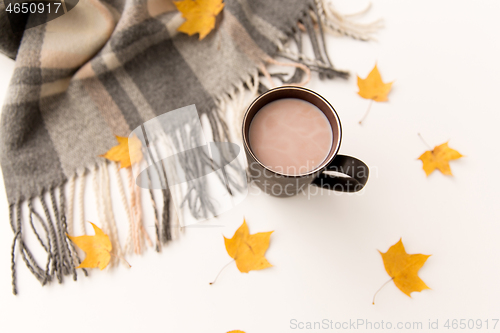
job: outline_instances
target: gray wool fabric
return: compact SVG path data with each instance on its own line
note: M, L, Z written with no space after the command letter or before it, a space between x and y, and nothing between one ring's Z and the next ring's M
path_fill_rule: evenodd
M117 144L115 136L127 137L131 131L154 117L194 103L200 116L205 115L210 122L215 141L227 141L227 126L219 111L219 102L239 85L252 79L257 70L262 70L277 53L279 44L291 38L301 45L299 21L311 37L316 59L323 64L320 75L329 77L347 75L333 69L326 54L322 38L317 38L310 14L318 11L314 0L225 0L224 10L217 20L216 28L203 40L176 31L183 19L170 2L154 0L80 0L75 7L59 18L26 30L21 34L10 31L5 11L0 11L0 51L17 61L2 112L0 135L0 160L11 213L10 221L15 235L12 251L13 287L16 294L14 251L17 240L24 260L34 275L44 284L55 276L61 281L61 274L75 274L72 245L65 237L66 223L63 194L57 203L55 189L62 193L65 182L85 168L90 170L103 161L101 155ZM39 239L49 256L46 271L36 263L22 240L20 206L27 200L31 218L40 219L49 242ZM44 197L45 192L50 195L51 203L41 200L45 215L36 213L31 206L31 199ZM298 70L288 82L298 82L303 73ZM164 207L168 206L168 192L164 192ZM168 240L170 236L168 229L163 239ZM168 212L163 211L164 220L168 220Z
M259 66L261 53L274 56L277 51L276 41L292 32L297 22L314 3L303 0L269 1L261 0L226 0L221 25L201 42L194 36L178 33L172 36L168 27L176 13L170 11L151 18L148 12L148 1L89 1L82 0L75 8L62 17L43 25L26 30L16 52L14 46L18 40L4 36L0 46L7 55L17 55L17 63L2 113L0 136L1 163L8 199L11 204L38 195L42 192L58 186L74 174L78 168L93 166L107 150L116 144L115 135L127 136L131 130L157 115L194 103L201 114L214 112L216 99L228 92ZM107 10L111 13L103 20L114 19L110 24L113 30L110 38L103 43L96 54L81 52L89 58L59 67L43 63L57 47L54 40L47 41L48 34L55 35L50 25L82 10L84 6ZM67 88L41 93L56 83L66 81ZM8 25L3 15L1 25ZM55 30L59 35L66 32ZM85 75L74 75L84 71ZM78 29L88 28L80 25Z

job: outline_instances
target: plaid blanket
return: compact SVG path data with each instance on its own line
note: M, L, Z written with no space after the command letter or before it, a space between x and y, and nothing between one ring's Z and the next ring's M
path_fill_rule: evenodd
M76 280L75 266L79 259L66 235L72 223L75 180L90 169L94 174L105 164L100 156L117 144L116 136L128 136L132 130L146 121L164 113L194 103L200 116L205 115L219 141L227 140L232 130L239 133L239 127L225 124L227 102L235 100L235 94L251 88L256 91L266 89L259 81L259 74L272 80L265 66L276 62L275 57L278 53L294 60L297 70L289 80L277 75L285 83L299 83L310 70L319 71L321 77L347 76L333 68L325 51L321 20L325 15L320 1L306 0L226 0L224 9L215 29L203 40L176 32L183 19L169 0L80 0L74 8L59 18L26 30L21 35L10 31L4 7L0 2L0 49L6 54L16 59L16 65L2 113L0 136L0 160L10 208L10 222L15 235L12 254L13 288L16 294L14 250L16 243L29 269L44 284L57 277L60 282L64 274L72 274ZM22 237L21 205L27 205L31 216L41 220L46 240L33 228L48 255L46 269L36 262ZM157 231L157 242L169 240L168 221L168 192L164 192L163 232ZM308 31L316 58L310 59L301 54L302 31ZM121 252L113 218L107 215L105 197L101 213L110 223L107 231ZM290 40L296 43L299 52L287 51L283 44ZM31 204L35 199L40 201L45 215L37 213ZM64 186L69 180L70 191L67 205ZM99 181L108 179L105 170Z

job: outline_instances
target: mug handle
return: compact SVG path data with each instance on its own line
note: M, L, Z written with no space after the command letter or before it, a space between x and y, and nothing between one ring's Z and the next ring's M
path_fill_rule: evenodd
M365 185L368 179L369 173L369 168L365 163L358 159L350 156L342 155L337 155L331 163L315 178L311 184L323 188L343 192L356 192L361 190ZM325 174L324 171L332 171L339 172L348 176L349 177L342 177Z

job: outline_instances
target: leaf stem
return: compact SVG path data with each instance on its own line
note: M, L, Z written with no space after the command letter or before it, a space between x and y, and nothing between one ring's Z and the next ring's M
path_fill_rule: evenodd
M371 107L373 103L373 99L370 99L370 101L366 112L362 119L359 122L359 124L362 125L362 122L365 120L369 113L371 109Z
M429 150L433 150L431 146L426 142L420 133L418 133L418 135L422 141L429 149Z
M232 260L223 267L219 272L213 282L208 283L211 285L213 285L215 283L221 273L227 266L233 262L234 262L234 259Z
M109 252L110 254L111 255L116 257L124 261L129 267L130 269L131 267L131 265L123 258L125 257L119 256L111 252Z
M375 298L379 291L386 285L393 280L394 280L393 276L391 279L387 281L378 289L374 295L372 303L374 306L375 302Z

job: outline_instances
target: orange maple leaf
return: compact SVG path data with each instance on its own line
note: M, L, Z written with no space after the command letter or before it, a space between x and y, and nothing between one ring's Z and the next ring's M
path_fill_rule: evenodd
M365 79L361 79L358 75L357 82L359 90L358 94L362 97L366 99L371 99L377 102L389 101L387 96L391 90L393 82L388 83L384 83L378 69L376 64L373 69Z
M225 4L220 0L183 0L174 2L175 5L182 15L186 20L178 29L178 31L188 34L190 36L196 33L199 33L199 41L206 37L215 26L216 17L222 10Z
M108 236L101 229L91 222L90 222L96 234L93 236L87 236L89 235L75 237L68 235L72 242L86 253L86 257L77 268L94 268L99 267L102 271L109 264L111 256L112 245Z
M120 167L123 168L129 167L133 164L138 162L143 158L142 151L142 145L140 140L134 135L131 138L116 136L118 143L119 144L113 147L104 154L99 156L112 161L120 162Z
M401 239L397 243L390 247L386 253L379 252L382 257L386 271L391 278L388 282L392 280L397 287L410 298L412 292L419 292L425 289L430 289L418 276L418 272L422 266L423 266L430 255L416 254L407 254Z
M247 273L251 270L261 270L272 266L264 256L269 246L270 238L273 231L269 232L263 232L250 235L248 227L245 220L241 226L240 226L231 239L224 237L226 249L230 257L234 259L240 272Z
M423 169L428 177L436 168L440 171L445 175L453 176L449 163L450 160L454 160L463 157L459 152L453 149L448 147L448 142L447 142L435 147L433 150L424 152L419 158L423 163Z

